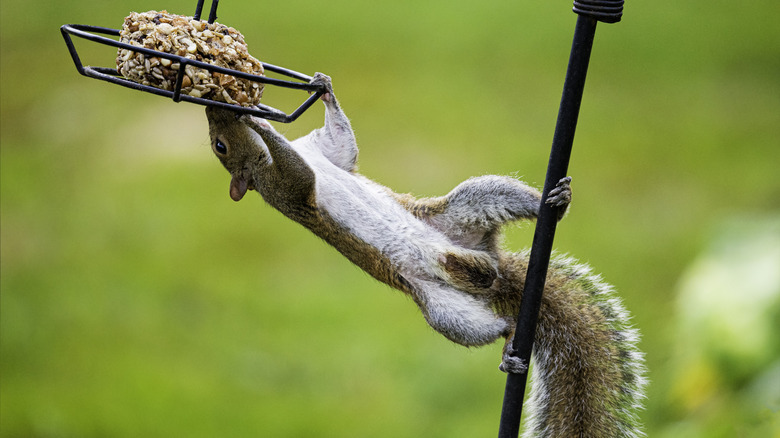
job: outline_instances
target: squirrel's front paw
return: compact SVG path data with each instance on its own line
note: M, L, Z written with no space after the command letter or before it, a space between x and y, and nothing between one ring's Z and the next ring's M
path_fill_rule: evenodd
M245 114L240 117L240 119L243 123L251 127L256 131L261 130L273 130L273 128L267 120L258 117L254 117L247 114Z
M550 191L548 197L545 202L548 204L559 207L568 205L571 201L572 197L571 182L572 178L568 176L559 180L555 188Z
M322 73L316 72L314 76L310 82L310 84L315 85L321 85L325 87L326 91L321 97L322 101L329 102L333 94L332 81L330 77Z

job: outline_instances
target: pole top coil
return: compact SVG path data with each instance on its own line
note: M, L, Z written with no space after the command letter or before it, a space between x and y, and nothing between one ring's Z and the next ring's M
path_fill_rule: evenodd
M573 11L578 14L590 17L598 21L609 23L619 22L622 16L624 0L575 0L574 2Z

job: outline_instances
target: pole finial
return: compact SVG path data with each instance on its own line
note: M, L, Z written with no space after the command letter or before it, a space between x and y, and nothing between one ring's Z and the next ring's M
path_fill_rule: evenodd
M624 0L575 0L574 3L573 11L578 14L590 17L599 21L607 23L614 23L620 21L622 16Z

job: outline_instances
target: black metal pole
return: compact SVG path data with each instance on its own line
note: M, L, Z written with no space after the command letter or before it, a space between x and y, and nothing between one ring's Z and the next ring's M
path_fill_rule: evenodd
M212 0L212 3L208 19L208 23L212 23L216 20L217 16L216 17L218 5L219 0ZM196 6L196 10L193 16L193 20L200 20L201 18L204 0L198 0Z
M561 178L566 177L596 27L597 21L616 22L621 19L623 1L597 1L574 2L574 10L578 15L551 151L529 262L513 345L517 357L529 365L536 328L557 222L557 208L543 202ZM518 436L528 372L523 373L509 373L507 378L498 434L499 438L514 438Z
M198 0L196 6L196 10L193 16L194 21L195 20L200 20L200 19L202 12L204 1L205 0Z
M214 23L217 17L217 11L219 0L212 0L212 3L209 16L208 19L208 23Z

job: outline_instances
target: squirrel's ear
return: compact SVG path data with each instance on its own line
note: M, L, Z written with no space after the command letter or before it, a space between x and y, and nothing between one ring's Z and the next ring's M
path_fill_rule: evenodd
M246 179L236 176L232 176L230 184L230 197L236 202L241 200L245 194L248 188L248 184Z

